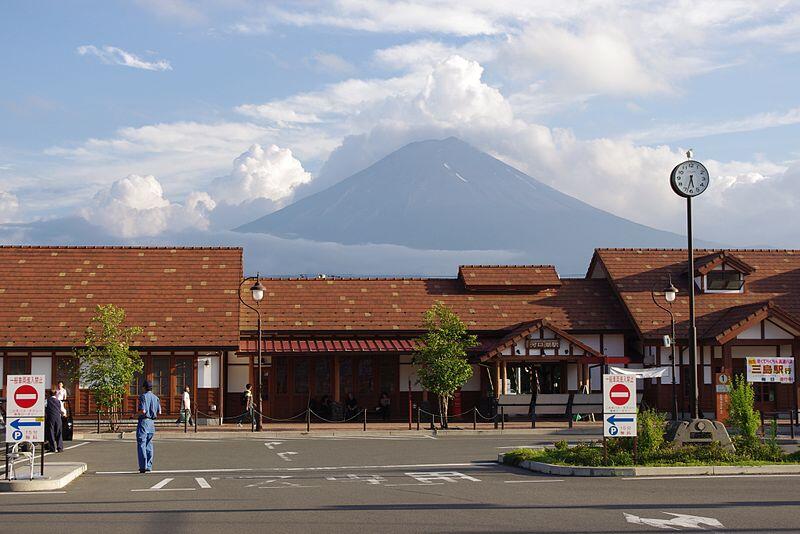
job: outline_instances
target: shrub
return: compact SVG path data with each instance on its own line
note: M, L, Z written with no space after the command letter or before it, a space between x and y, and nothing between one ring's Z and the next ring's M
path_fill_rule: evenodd
M755 394L752 385L747 382L744 375L738 375L733 378L730 394L730 402L729 417L727 423L737 430L738 436L735 442L737 448L741 446L747 449L757 447L759 443L757 432L760 422L760 413L754 409Z
M658 453L664 447L665 441L666 424L667 418L666 414L656 412L655 410L644 410L638 413L638 452L644 460Z

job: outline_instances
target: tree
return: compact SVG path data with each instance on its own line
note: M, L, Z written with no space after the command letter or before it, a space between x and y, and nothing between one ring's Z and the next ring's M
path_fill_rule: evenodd
M730 394L730 402L728 424L735 427L739 432L737 447L753 448L759 443L757 432L760 422L760 413L754 408L755 402L755 394L753 386L747 381L745 375L735 375L733 379Z
M436 394L439 399L439 411L442 427L447 428L447 414L448 404L454 393L472 377L473 371L467 359L467 350L477 345L477 336L468 333L466 326L455 313L441 302L436 302L424 315L423 324L428 332L419 340L420 348L415 352L412 362L416 369L417 381L426 390Z
M110 431L117 431L122 404L128 389L137 373L141 373L144 364L138 352L130 348L131 343L143 330L139 327L123 327L126 316L125 310L110 304L97 306L95 315L91 320L85 331L83 347L74 350L75 356L79 359L78 378L93 394L99 410L106 412L109 416Z

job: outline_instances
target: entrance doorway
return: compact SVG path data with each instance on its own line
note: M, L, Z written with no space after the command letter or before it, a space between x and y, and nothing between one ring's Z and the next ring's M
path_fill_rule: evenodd
M532 394L535 389L537 394L557 394L566 392L566 384L564 368L564 364L558 362L550 363L511 363L507 364L507 373L509 380L509 393L516 394Z

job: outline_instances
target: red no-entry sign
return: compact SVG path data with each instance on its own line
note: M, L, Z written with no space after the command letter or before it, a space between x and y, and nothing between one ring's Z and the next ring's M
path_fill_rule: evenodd
M17 388L14 394L14 400L19 407L26 409L33 407L37 402L39 398L39 395L36 389L32 386L28 384L24 384Z
M627 385L617 383L619 384L615 384L610 388L609 395L611 402L618 406L622 406L628 403L628 402L631 397L631 392Z

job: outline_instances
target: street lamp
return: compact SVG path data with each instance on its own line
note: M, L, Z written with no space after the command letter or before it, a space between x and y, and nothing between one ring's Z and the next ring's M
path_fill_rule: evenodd
M669 286L663 289L664 298L670 307L665 307L656 300L654 287L651 291L651 296L655 304L660 308L669 314L671 322L671 335L670 339L671 355L672 395L672 417L673 421L677 421L678 417L678 409L676 383L676 345L675 322L674 315L672 311L672 303L676 300L678 289L672 283L670 274L669 281Z
M257 406L258 416L256 420L256 431L260 431L263 429L262 402L263 395L262 394L262 375L262 329L260 311L258 307L263 299L265 291L265 287L261 284L259 272L255 277L245 277L240 284L238 293L240 302L248 308L254 311L257 316L257 367L258 371L257 388ZM255 280L254 284L250 289L252 299L256 302L256 307L247 304L242 297L241 287L249 280Z

